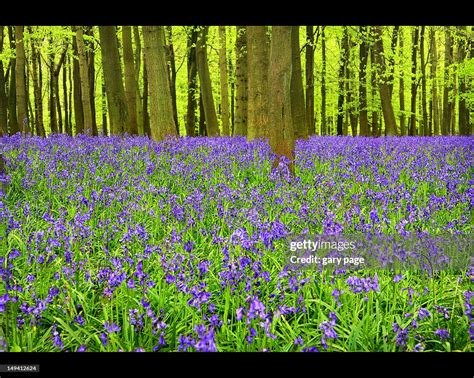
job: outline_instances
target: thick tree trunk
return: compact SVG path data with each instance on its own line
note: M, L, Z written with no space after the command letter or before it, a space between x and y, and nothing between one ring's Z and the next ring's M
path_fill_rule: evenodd
M458 102L459 110L459 120L458 122L460 135L470 135L469 116L469 111L467 107L466 98L468 94L466 80L465 75L459 75L459 98ZM458 48L457 60L458 64L462 64L466 58L467 51L467 43L464 36L466 32L466 26L458 26L460 37Z
M413 136L417 135L416 120L416 106L417 84L416 76L417 68L417 56L419 33L419 27L415 25L413 35L412 58L412 69L411 92L411 113L409 125L409 135Z
M137 88L135 74L133 50L132 43L132 30L131 26L122 26L123 52L125 83L125 94L130 120L128 131L130 135L138 135L137 114L136 108L137 104L137 98L136 100Z
M74 113L76 134L84 134L84 114L82 98L81 87L81 83L79 61L79 55L77 47L77 42L76 38L73 38L73 50L74 54L73 63L73 75L74 89L73 93L74 101Z
M152 140L161 141L170 136L177 136L176 127L173 116L173 111L166 61L164 27L160 26L145 26L142 28L144 40L145 64L147 68L148 86L150 101L150 126Z
M404 46L403 41L404 40L403 35L403 29L399 29L399 51L400 61L399 96L400 118L400 136L406 136L405 113L405 100L404 77L403 66L402 62L404 61L404 55L403 50Z
M305 61L306 90L306 129L309 136L315 133L315 125L314 102L314 49L315 51L314 43L314 39L313 26L306 26L306 38Z
M382 80L379 86L380 95L385 127L385 134L389 136L397 135L397 127L393 108L391 100L391 95L390 86L386 80ZM375 33L376 38L375 45L375 53L379 77L383 77L386 76L387 68L384 57L384 53L382 37L382 30L380 26L375 26Z
M111 135L118 135L126 132L129 128L130 119L128 111L127 104L125 97L125 91L122 78L122 73L116 31L114 26L99 26L99 33L102 55L102 63L106 88Z
M444 81L443 104L443 120L441 128L443 135L449 135L451 128L451 117L452 101L449 97L449 94L452 88L452 84L450 72L451 68L453 52L453 42L452 37L449 31L448 26L445 29L445 46L444 69Z
M135 45L134 65L135 71L136 102L137 122L138 135L145 135L144 127L143 108L143 102L140 90L140 81L141 59L142 54L141 47L141 43L140 34L138 26L133 26L133 33Z
M247 26L247 40L248 54L247 58L248 70L248 106L247 129L247 137L249 141L255 138L268 138L268 76L269 50L266 26Z
M93 131L93 125L91 105L90 92L89 84L90 84L88 67L87 62L83 37L83 31L81 26L76 26L76 40L78 53L80 77L82 106L84 118L84 130L86 134L91 134Z
M437 68L437 63L438 59L437 52L436 40L435 27L430 27L430 46L431 70L430 74L432 81L432 94L430 102L430 135L439 135L440 130L439 127L439 118L438 95L438 91Z
M166 36L165 40L167 40L166 48L166 52L168 71L169 79L170 91L172 102L173 112L173 116L176 128L176 134L179 135L179 125L177 109L176 90L176 69L174 49L172 35L172 26L165 26Z
M322 61L321 84L321 135L327 135L328 133L327 127L326 110L326 47L325 30L325 26L321 26L321 35L322 57Z
M245 26L237 26L236 35L236 83L235 106L234 135L239 136L246 136L247 134L248 95L248 81L247 58L247 31Z
M421 100L423 123L423 127L420 129L423 130L423 136L430 136L429 126L428 121L427 107L426 84L426 79L425 58L424 45L425 37L425 26L421 26L420 45L420 56L421 72L422 76L421 81L422 87Z
M3 62L0 58L0 136L2 136L8 132L8 119L7 115L8 111L8 100L6 94L6 86L4 72ZM4 36L4 26L0 26L0 56L3 52Z
M209 70L207 52L207 44L208 26L201 26L198 33L198 38L196 48L196 53L197 69L200 83L200 87L206 120L207 132L208 136L219 136L219 130L216 112L213 97L211 80Z
M359 96L360 110L359 114L360 130L359 135L364 136L368 136L369 134L368 118L367 103L367 65L368 57L369 53L367 43L367 30L365 26L360 26L360 32L362 36L362 40L360 46L359 82Z
M226 26L219 26L219 41L220 45L219 54L219 65L220 81L221 103L222 132L224 136L230 136L229 117L229 101L228 86L227 63L226 38Z
M305 102L303 84L301 61L300 54L299 31L300 26L292 26L292 60L291 93L291 104L292 108L291 111L293 119L293 125L295 133L295 139L307 139L308 135L306 125Z
M10 69L10 80L8 94L8 128L10 134L16 134L19 130L19 125L17 117L16 106L17 108L16 99L16 59L11 57L10 62L11 71ZM10 50L16 50L15 44L14 27L10 26L8 28L10 44Z
M191 137L195 136L196 122L196 110L197 102L196 98L197 80L196 51L196 46L198 33L196 27L191 27L191 32L188 37L187 44L188 53L187 62L187 70L188 76L187 81L188 85L187 100L186 127L186 134Z
M24 26L15 26L15 35L16 57L15 77L16 85L17 119L19 123L19 132L26 134L30 132L29 122L28 118L27 101L26 80L25 61L24 38L23 34L24 30Z
M278 167L281 159L284 155L289 161L288 167L292 175L294 172L294 152L295 142L294 137L293 118L291 112L291 93L292 61L292 26L272 26L272 35L269 70L269 93L272 93L272 101L269 102L269 114L271 131L270 134L270 145L273 152L277 155L273 163L273 168Z

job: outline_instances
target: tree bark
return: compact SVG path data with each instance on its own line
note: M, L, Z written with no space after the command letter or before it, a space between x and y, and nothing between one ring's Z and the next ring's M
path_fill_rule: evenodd
M411 92L411 112L409 126L409 135L413 136L417 136L416 119L416 105L417 83L416 77L417 69L417 55L419 34L419 30L418 25L414 27L413 35L412 58L412 69Z
M353 42L350 37L349 33L348 33L344 44L345 54L347 60L345 70L345 81L346 87L345 91L346 95L346 113L348 113L348 116L351 127L351 135L356 137L357 133L357 124L358 118L356 114L356 109L355 102L353 98L353 84L350 84L356 82L351 69L350 60L350 53L353 46ZM347 126L344 133L346 136L348 133Z
M389 74L388 75L388 82L390 93L391 98L393 94L394 79L395 59L397 42L399 33L400 27L399 25L395 25L393 30L391 40L391 54L389 59L388 70Z
M294 175L294 152L295 142L294 137L293 118L291 112L291 88L292 66L292 26L272 26L272 36L268 82L269 80L269 93L272 93L272 101L269 102L269 115L271 128L270 137L270 145L276 156L272 166L274 168L278 167L282 157L285 156L289 161L288 167L291 174Z
M74 113L76 134L84 134L84 114L82 98L81 87L81 83L79 61L79 55L77 47L77 42L76 38L73 38L73 50L74 54L73 63L73 75L74 89L73 93L74 101Z
M199 126L198 135L201 136L207 136L207 132L205 116L202 98L202 94L200 91L199 98Z
M131 26L122 26L123 53L125 82L125 94L130 120L128 131L130 135L138 135L137 114L137 101L136 97L137 91L137 84L135 76L134 60L132 42L132 30Z
M339 68L338 81L338 90L337 113L337 122L336 131L338 136L343 136L344 107L344 99L345 95L344 91L345 83L345 74L347 62L347 55L349 48L348 49L347 32L347 27L343 27L343 34L341 44Z
M89 92L90 104L92 119L92 135L97 136L98 132L96 118L95 95L95 57L93 40L85 41L85 46L89 46L86 50L86 55L88 71L89 83ZM94 30L92 26L88 26L85 30L86 35L90 36L92 40L94 36L93 30Z
M313 26L306 26L306 39L305 62L306 90L306 127L308 135L311 135L315 133L315 126L314 103L314 49L315 51L314 43L314 39Z
M427 107L426 84L425 54L424 50L425 42L424 44L425 38L425 25L421 26L420 41L420 56L421 72L422 76L421 81L422 87L421 100L423 123L423 127L420 129L423 130L423 136L430 136L429 126L428 121Z
M0 137L8 133L8 115L7 117L8 109L8 101L6 93L6 86L4 72L3 62L0 58ZM4 36L4 26L0 26L0 54L4 53L3 52Z
M134 65L135 71L136 102L137 122L138 135L145 135L144 127L143 108L143 102L140 90L140 81L141 59L142 54L141 47L141 43L140 34L138 26L133 26L133 33L135 45Z
M172 102L173 112L173 116L176 127L176 134L179 135L179 124L177 111L176 88L176 70L174 49L172 35L172 26L165 26L166 35L165 42L167 39L166 50L167 63L169 79L170 91Z
M65 60L64 67L62 73L62 84L63 94L64 116L64 132L69 135L71 135L69 120L68 102L68 98L67 95L68 95L67 88L67 55Z
M364 136L368 136L369 134L368 120L367 103L367 64L369 52L368 53L367 38L367 30L365 26L360 26L360 32L362 36L362 40L360 46L360 51L359 55L360 59L359 68L359 94L360 110L359 114L360 130L359 135Z
M469 111L467 107L466 97L468 94L466 81L465 74L461 74L459 77L459 98L458 102L459 112L459 118L458 122L460 135L470 135L469 116ZM466 30L466 26L458 26L457 28L460 33L459 39L457 59L459 65L463 64L466 57L467 51L467 42L464 36Z
M107 137L108 133L107 106L107 96L106 92L105 81L102 74L101 96L102 103L101 101L102 108L101 106L102 112L102 134Z
M219 136L219 130L216 112L213 97L211 80L209 70L207 54L207 44L208 26L201 26L198 33L198 37L196 49L196 55L197 69L200 83L200 87L205 115L208 136Z
M440 130L439 125L439 117L438 96L437 63L438 59L437 50L435 28L431 26L429 35L430 41L430 46L431 70L430 74L432 81L432 96L430 102L430 135L439 135Z
M248 53L247 57L248 73L248 106L247 129L247 137L249 141L256 138L268 138L268 76L269 50L266 26L247 26L247 41Z
M404 61L404 55L403 50L404 46L403 29L399 29L399 57L400 61L399 96L400 118L400 136L406 136L405 113L405 100L404 77L403 66L402 62Z
M10 134L16 134L19 130L19 125L17 117L16 108L17 107L16 100L16 59L11 57L10 62L10 80L8 94L8 128ZM16 50L15 44L14 27L10 26L8 28L10 44L10 50Z
M375 48L376 63L379 74L379 77L383 79L379 85L380 96L385 126L385 134L389 136L397 135L397 127L393 108L391 98L390 86L384 76L387 76L387 68L384 57L384 53L382 37L382 28L379 26L375 26L375 37L376 35Z
M160 26L145 26L142 28L144 40L145 63L147 68L148 82L148 86L150 101L150 126L152 140L161 141L170 136L177 136L176 127L173 116L173 111L166 61L164 27Z
M92 124L93 123L92 118L90 92L89 83L90 85L88 67L86 58L85 47L83 37L83 31L81 26L76 26L76 40L78 53L80 77L82 106L84 118L84 130L86 134L92 134L93 129Z
M448 28L446 26L445 31L445 46L444 69L444 81L443 104L443 120L441 128L442 130L442 135L449 135L451 128L451 115L452 101L449 96L452 89L452 85L450 71L452 62L453 50L453 40Z
M25 64L24 35L23 37L24 30L24 26L15 26L15 35L16 57L15 77L16 85L17 118L19 122L19 131L24 134L30 133L27 105L26 80Z
M220 81L221 103L221 108L222 130L224 136L230 136L229 117L229 99L227 67L226 37L226 26L219 26L219 41L220 45L219 54L219 65Z
M236 31L236 79L235 110L234 131L234 135L239 136L247 136L248 94L247 45L247 30L245 26L237 26Z
M30 40L31 44L32 76L33 82L33 87L35 110L35 126L37 135L43 137L45 136L45 133L43 117L42 89L42 84L39 80L38 64L38 60L39 56L36 45L35 41L33 38Z
M325 30L325 26L321 26L321 35L322 57L322 62L321 85L321 135L327 135L327 131L326 108L326 47Z
M379 91L377 80L376 58L375 47L371 45L370 49L371 69L371 79L372 101L372 120L369 132L372 136L380 136L379 120L378 109L378 104L375 100Z
M145 52L144 50L144 54L143 58L144 60L143 75L143 87L144 85L143 94L143 109L142 114L143 112L144 131L145 135L146 135L151 138L150 118L148 108L148 101L149 103L148 94L149 92L148 77L146 59Z
M196 91L197 87L197 78L196 55L197 31L196 27L192 26L190 34L188 35L187 44L188 53L187 64L187 68L188 76L187 81L188 85L187 98L186 129L186 134L191 137L195 136L196 122L196 109L197 103L196 99L197 93Z

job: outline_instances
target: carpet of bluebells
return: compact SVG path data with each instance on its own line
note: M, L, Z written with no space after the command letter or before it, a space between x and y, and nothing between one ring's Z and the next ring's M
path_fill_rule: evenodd
M14 136L0 138L0 149L6 160L5 192L0 193L0 335L5 351L434 351L471 351L474 329L472 314L472 267L462 271L444 270L431 274L409 270L290 270L284 263L284 242L290 235L343 234L471 234L472 228L474 139L468 137L394 138L315 137L297 142L295 178L271 169L271 153L267 144L260 141L247 142L244 138L189 138L156 143L144 137L97 137L54 135L48 138Z

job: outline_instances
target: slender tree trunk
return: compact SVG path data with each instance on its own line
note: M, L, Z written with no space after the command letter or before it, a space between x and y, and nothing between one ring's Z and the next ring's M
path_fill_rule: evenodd
M308 134L306 124L305 102L303 84L302 70L300 54L299 32L300 26L292 26L292 54L291 99L291 104L292 108L291 111L293 119L293 125L295 133L295 139L308 139Z
M314 43L314 39L313 26L306 26L306 38L305 61L306 90L306 127L308 135L311 135L315 133L315 124L314 101L314 49L315 51Z
M17 106L16 99L16 59L11 57L10 62L11 71L10 69L10 79L8 95L8 126L10 134L15 134L20 131L16 110ZM16 50L15 44L14 27L10 26L8 28L10 44L10 50Z
M122 134L129 129L130 118L125 97L125 91L122 79L122 72L119 53L118 42L116 31L114 26L99 26L99 34L102 52L102 63L106 88L107 93L108 107L111 134L116 135ZM164 89L159 89L161 91Z
M62 73L62 84L63 94L64 116L64 130L66 134L71 135L71 133L69 121L68 102L67 94L67 56L65 61Z
M247 26L247 40L248 54L247 58L248 72L248 106L247 129L247 137L249 141L255 138L267 138L269 133L268 124L268 76L269 50L266 26Z
M360 130L360 136L368 136L369 134L368 120L367 103L367 65L368 57L369 53L367 43L367 30L365 26L360 26L360 32L362 36L362 40L360 46L360 50L359 57L360 55L359 72L359 96L360 110L359 114Z
M419 33L419 27L415 25L413 35L412 60L412 69L411 92L411 113L409 127L409 135L413 136L417 135L416 120L416 106L417 84L416 76L417 70L417 56Z
M452 88L452 84L450 72L451 68L453 52L453 40L448 28L446 26L445 31L445 46L444 69L444 81L443 104L443 120L441 129L443 135L449 135L451 128L451 115L452 101L449 95Z
M468 94L465 75L459 75L459 98L458 102L459 112L459 131L460 135L470 135L469 116L469 112L467 107L466 98ZM462 65L466 59L467 49L467 43L464 36L466 32L466 26L457 26L458 30L460 31L461 39L458 46L458 52L457 56L458 64Z
M73 70L74 92L73 90L74 98L74 110L75 124L76 134L84 134L84 114L82 98L81 87L81 82L79 62L79 55L77 45L77 39L73 37L73 49L74 53L73 64Z
M399 96L400 118L400 136L406 136L405 113L405 100L404 77L403 66L402 62L404 61L404 55L403 50L404 46L403 41L404 41L403 34L403 29L399 29L399 51L400 61Z
M54 53L50 51L49 56L49 66L48 64L49 72L49 101L48 106L50 123L50 127L51 133L59 133L58 124L57 114L56 99L55 83L54 66ZM49 38L49 45L52 45L52 40L53 39Z
M391 95L390 86L385 79L379 85L380 96L385 126L385 134L391 136L397 135L397 127L393 108L391 100ZM374 27L376 39L375 44L375 49L376 63L380 77L386 76L387 69L384 57L384 53L382 37L382 28L379 26Z
M57 114L58 118L58 125L59 133L63 133L63 120L62 113L60 96L59 85L59 78L57 74L56 76L56 72L54 72L55 76L54 81L54 90L55 94L54 98L56 103Z
M246 136L247 134L248 95L248 87L247 52L247 30L245 26L237 26L236 37L236 83L235 106L234 135L241 136Z
M102 133L105 137L106 136L108 135L107 124L108 126L107 117L107 97L106 92L105 81L102 74L101 96L102 102L102 108L101 106L102 112Z
M188 75L187 80L188 85L187 100L186 127L186 135L191 137L195 136L196 120L196 109L197 103L196 99L197 93L196 91L197 87L197 76L196 55L197 31L196 27L193 26L187 40L188 57L187 58L187 71Z
M15 26L15 35L16 57L15 77L16 83L16 93L17 113L17 117L19 124L20 132L26 134L30 132L28 116L27 103L25 61L24 38L23 34L24 30L24 26Z
M347 27L343 27L343 34L341 43L342 47L340 53L339 71L338 78L338 91L337 114L337 121L336 132L338 136L343 135L344 108L344 99L345 95L344 91L345 83L344 81L347 62L346 54L348 53L347 37Z
M95 58L93 36L94 38L93 27L88 25L85 30L86 35L92 38L84 44L89 47L86 50L86 55L88 71L89 83L90 100L90 104L92 119L92 135L97 136L98 132L96 118L95 95Z
M149 92L148 77L146 60L145 51L143 56L144 60L143 75L143 87L144 85L143 94L143 113L144 131L145 135L146 135L151 138L152 136L151 132L150 119L148 108L148 94Z
M142 55L140 34L138 26L133 26L133 33L135 45L134 67L135 69L136 104L137 120L137 127L139 135L145 135L144 128L142 96L141 97L140 87L139 83L140 83L141 57Z
M176 134L179 135L179 126L177 110L176 89L176 70L174 49L172 35L172 26L165 26L166 36L165 40L167 40L166 49L166 53L168 70L170 90L172 102L173 112L173 116L176 128Z
M6 86L4 72L3 62L0 58L0 137L8 133L8 119L7 115L8 111L8 100L6 94ZM0 56L3 52L4 36L4 26L0 26Z
M430 135L439 135L440 130L439 127L439 117L438 96L437 89L438 85L437 74L437 62L438 58L437 54L436 37L435 27L430 27L430 33L431 67L432 91L432 97L430 101Z
M159 141L163 140L169 136L177 136L176 127L173 116L173 110L167 69L166 65L165 38L163 26L145 26L142 28L144 40L145 62L147 69L150 104L150 126L152 139Z
M226 26L219 26L219 40L220 44L219 55L220 88L221 96L221 108L222 126L223 136L230 136L229 117L229 99L227 67L226 35Z
M347 32L346 41L344 45L346 61L345 74L345 78L346 108L346 114L350 123L351 127L351 135L356 137L357 133L357 125L358 117L356 111L355 102L353 98L353 88L355 81L351 68L350 61L351 50L354 44L350 37L350 36ZM348 127L345 128L344 136L348 134ZM347 118L346 123L347 125Z
M425 37L425 26L421 26L420 45L420 59L422 78L422 85L421 102L422 108L423 126L422 130L424 136L430 136L428 121L427 107L426 84L426 79L425 58L424 45Z
M228 58L228 71L230 74L232 78L230 82L230 119L231 117L230 124L231 126L230 135L235 135L234 131L235 119L235 80L233 76L233 69L232 58Z
M274 168L278 167L281 159L284 155L289 161L288 167L292 175L294 172L294 149L295 145L291 100L292 52L292 26L272 26L272 35L269 70L269 93L272 93L272 101L269 102L269 109L271 130L270 137L270 145L276 156L272 166Z
M205 116L203 103L202 98L202 94L200 91L199 100L199 126L198 135L201 136L207 136L207 130Z
M87 62L83 37L83 31L81 25L76 28L76 39L79 61L80 80L81 88L81 92L82 106L84 117L84 130L87 134L91 134L93 130L92 123L93 123L92 116L91 106L90 91L89 84L90 84L88 67Z
M321 26L321 36L322 58L322 62L321 85L321 135L327 135L328 133L327 127L326 110L326 47L325 30L325 26Z
M378 88L377 78L376 59L375 47L371 46L370 50L371 68L371 79L372 101L372 119L371 126L369 132L373 136L379 136L381 128L379 128L379 120L378 109L379 109L377 101L375 100L377 96Z
M388 70L389 74L388 75L388 82L390 94L391 98L393 94L394 79L395 59L397 42L400 28L400 26L396 25L393 30L391 40L391 54L389 59Z
M211 80L209 70L207 54L207 44L208 26L201 26L198 34L198 38L196 48L196 54L197 68L200 84L200 88L202 96L207 128L208 132L207 131L208 136L219 136L219 130L213 97Z
M69 62L67 66L68 68L68 110L69 135L73 135L72 120L72 116L73 112L72 108L73 98L73 86L72 71L72 67L73 65L72 60L76 60L69 56L68 59ZM72 40L74 41L75 38L73 36Z
M138 135L137 116L137 110L136 112L137 101L136 97L137 91L135 73L132 40L132 30L131 26L122 26L123 52L124 67L125 83L125 95L128 108L128 112L130 116L130 122L128 131L130 135Z

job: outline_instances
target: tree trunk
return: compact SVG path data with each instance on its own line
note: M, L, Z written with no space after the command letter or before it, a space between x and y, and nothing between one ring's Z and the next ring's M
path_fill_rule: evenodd
M19 130L19 125L17 117L16 108L17 107L16 100L16 59L11 57L10 62L11 71L10 69L10 79L8 95L8 128L10 134L16 134ZM14 27L10 26L8 28L10 44L10 50L16 50L15 44Z
M78 53L80 77L81 91L82 106L84 118L84 130L86 134L91 134L93 130L92 123L92 115L90 93L89 83L90 85L88 67L86 58L85 47L83 37L83 31L81 26L76 26L76 40ZM102 49L104 50L103 42L102 44ZM115 80L119 80L116 77Z
M71 57L70 55L68 58L69 63L68 64L68 110L69 135L73 135L72 124L72 116L73 112L72 108L73 98L73 87L72 70L72 66L73 64L71 60L76 60ZM74 41L75 38L73 36L72 40Z
M143 58L144 60L143 75L143 87L144 85L143 94L143 113L144 131L145 135L146 135L151 138L150 118L148 108L148 94L149 92L148 77L146 59L145 52L144 50L144 54Z
M150 121L151 137L156 141L161 141L170 136L177 136L176 127L173 116L173 111L166 61L164 27L160 26L145 26L142 28L144 40L145 63L147 68L148 82L148 86L150 101Z
M74 53L73 64L73 75L74 89L73 93L74 101L74 113L76 134L84 134L84 114L82 98L81 87L81 83L79 61L79 55L77 46L77 42L76 38L73 38L73 49Z
M372 119L371 126L369 132L373 136L379 136L380 134L378 108L378 104L375 100L377 96L378 88L377 79L376 58L375 47L371 46L370 50L371 66L371 79L372 101Z
M15 35L16 57L15 77L16 85L17 118L19 122L19 131L24 134L26 134L30 132L28 116L27 103L25 61L25 54L23 37L24 27L22 26L15 26Z
M382 80L379 86L380 95L385 127L385 135L392 136L397 135L397 127L393 108L391 98L390 86L386 80ZM378 72L380 77L384 78L386 76L387 68L384 57L384 53L382 37L382 28L379 26L374 27L376 39L375 44L375 53Z
M94 35L92 25L85 28L86 35L90 36L92 40L85 42L85 45L89 47L86 50L86 56L88 69L90 100L90 104L92 119L92 135L97 136L98 132L96 118L95 95L95 55L94 50L93 39Z
M7 111L8 113L8 100L6 94L6 86L4 72L3 62L0 58L0 137L8 133ZM3 52L4 34L4 26L0 26L0 56Z
M213 97L211 80L209 70L207 52L207 42L208 26L201 26L198 33L198 38L196 48L196 55L197 69L199 77L201 94L202 96L205 115L207 128L207 132L208 136L219 136L219 130Z
M430 101L430 134L435 136L439 135L439 117L438 96L437 89L438 85L437 74L437 59L438 61L436 40L435 27L432 26L430 29L430 36L429 34L430 41L431 73L430 71L432 82L432 97Z
M353 46L353 40L352 42L350 36L347 32L346 41L344 45L346 61L345 74L345 78L346 108L346 114L348 117L351 127L351 135L356 137L357 133L357 122L358 118L356 112L355 102L353 98L353 84L350 84L356 82L351 69L350 60L350 52ZM346 121L346 126L345 130L344 135L348 135L347 124L347 118Z
M230 124L231 126L230 135L235 135L234 133L235 117L235 80L233 76L232 76L234 71L233 70L232 58L228 58L228 71L230 74L232 78L230 82Z
M191 27L191 32L188 37L187 44L188 53L187 64L187 68L188 76L187 81L188 85L187 100L186 127L186 134L191 137L195 136L196 120L196 109L197 103L196 99L197 79L196 54L196 46L198 33L196 27Z
M400 120L400 136L406 136L405 113L405 98L404 80L403 63L404 59L403 46L404 48L403 40L404 42L403 33L403 29L399 29L399 44L400 64L399 93Z
M226 26L219 26L219 40L220 44L219 55L219 65L220 81L221 103L221 107L222 129L224 136L230 136L229 117L229 101L228 86L227 63L226 40Z
M248 84L247 49L247 30L245 26L237 26L236 31L236 74L235 72L236 80L235 109L234 131L234 135L241 136L246 136L247 134L248 95Z
M207 132L205 116L203 103L202 98L202 94L200 91L199 100L199 126L198 135L201 136L207 136Z
M68 104L67 91L67 61L65 61L63 70L62 79L63 98L64 110L64 132L69 135L71 135L69 120Z
M470 135L469 116L469 111L467 107L466 98L468 95L465 74L461 74L459 77L459 98L458 102L459 110L459 131L460 135ZM457 58L458 64L462 65L466 58L467 50L467 43L464 35L466 31L466 26L459 26L457 27L460 32L460 38L458 46L458 51Z
M145 135L144 127L143 110L142 98L139 85L140 81L141 59L142 54L141 47L141 43L140 34L138 26L133 26L133 33L135 45L135 52L134 63L135 73L136 101L137 123L137 129L139 135Z
M132 31L131 26L122 26L123 52L125 83L125 94L130 120L128 131L130 135L138 135L137 116L137 110L136 112L137 101L136 97L137 91L134 63L132 40Z
M359 114L360 130L360 136L368 136L369 134L368 120L367 103L367 65L368 57L369 53L367 43L367 30L365 26L360 26L359 30L362 36L362 40L360 46L360 50L359 57L360 55L359 72L359 96L360 110Z
M177 110L176 93L176 70L174 49L172 37L172 26L165 26L166 34L165 42L167 39L166 50L167 64L168 70L171 99L172 99L173 115L174 120L176 128L176 134L179 135L179 126Z
M43 137L45 136L45 133L43 117L42 88L42 84L39 80L38 66L41 66L39 59L39 55L36 46L35 40L31 38L31 51L33 88L35 108L35 126L37 135Z
M56 94L55 87L56 89L54 70L54 53L51 51L49 54L49 66L48 64L49 72L49 101L48 106L50 123L50 127L51 133L55 134L59 132L58 125L57 113L56 100ZM53 44L51 38L49 40L49 45Z
M423 126L421 130L423 130L423 136L430 136L428 121L427 107L426 84L426 77L425 60L424 49L425 43L424 45L425 35L425 26L421 26L420 45L420 59L422 79L422 85L421 102L422 108Z
M314 102L314 49L315 51L314 43L314 39L313 26L306 26L306 37L305 60L306 93L306 105L305 103L306 109L305 108L306 118L306 127L308 135L311 135L315 133L315 125Z
M299 32L300 26L292 26L292 54L291 99L291 105L292 107L291 112L293 119L293 124L295 135L295 139L308 139L308 134L306 125L305 102L303 84L302 71L300 53Z
M326 47L325 30L325 26L321 26L321 36L322 58L322 62L321 85L321 135L327 135L327 131L326 108Z
M348 45L347 36L347 27L343 27L343 34L341 44L339 68L338 81L338 91L337 114L337 121L336 132L339 137L343 135L344 108L344 99L345 95L344 91L345 83L344 81L347 62L347 58L346 55L349 49L347 43Z
M247 137L249 141L255 138L268 138L268 76L269 50L266 26L247 26L247 41L248 53L247 57L248 73L248 106L247 129Z
M409 126L409 135L413 136L417 136L416 119L416 105L417 83L416 77L417 69L417 56L419 32L418 26L415 25L413 35L412 60L412 68L411 91L411 112Z
M400 26L396 25L393 30L391 40L391 54L389 59L388 70L389 74L388 75L388 82L390 94L391 98L392 98L393 93L394 79L395 59L397 42L400 28Z
M116 135L122 134L129 129L130 119L128 111L127 104L125 97L125 91L122 78L122 73L116 31L114 26L99 26L99 32L102 54L102 62L107 95L108 110L111 134Z
M107 124L108 126L107 115L107 97L106 92L105 81L102 74L101 96L102 104L101 110L102 108L102 133L105 137L106 136L108 135Z
M272 166L274 168L278 167L281 159L284 155L289 161L288 167L291 174L294 174L294 152L295 142L294 137L293 118L291 112L291 93L292 61L292 26L272 26L272 35L269 70L269 91L272 95L272 101L269 102L269 114L271 130L270 135L270 145L276 156Z
M450 72L451 68L453 52L453 41L448 28L445 26L445 47L444 70L444 81L443 104L443 120L441 128L442 130L442 135L449 135L451 128L451 107L452 101L449 97L450 91L452 89L452 85Z

